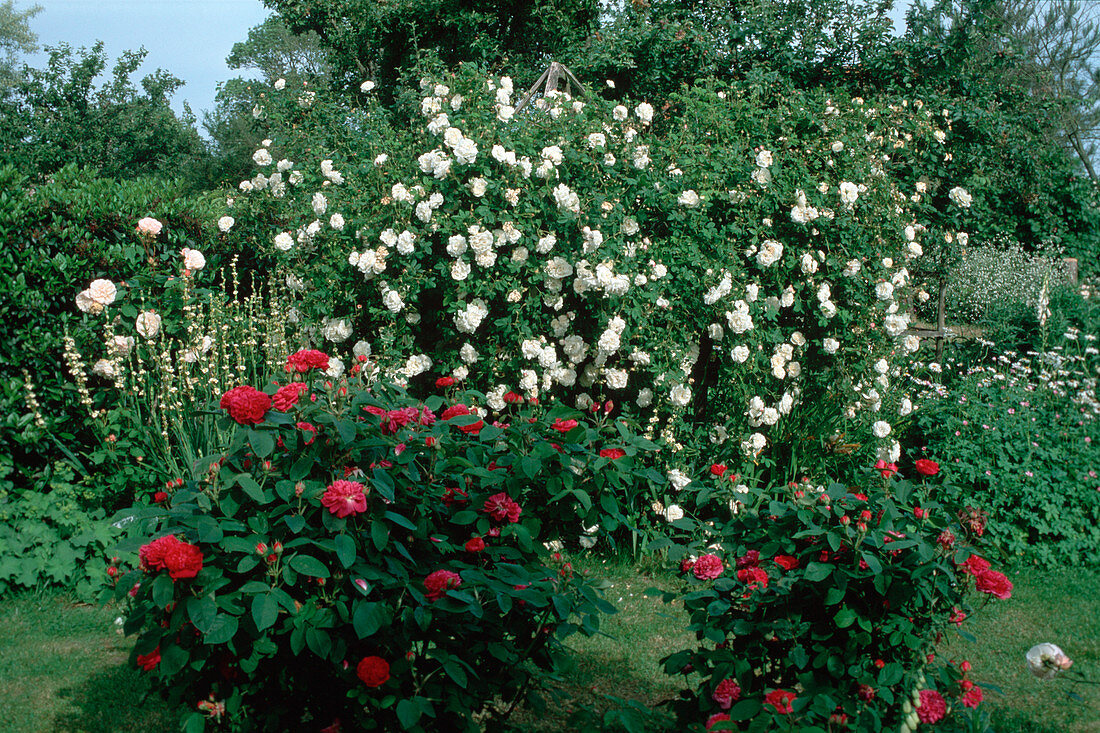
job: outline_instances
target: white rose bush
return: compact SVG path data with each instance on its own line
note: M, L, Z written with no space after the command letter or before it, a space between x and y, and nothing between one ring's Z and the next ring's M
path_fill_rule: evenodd
M385 377L423 389L444 375L474 389L585 409L610 402L664 449L664 461L695 476L717 458L753 485L786 480L852 460L868 464L897 452L887 417L905 397L897 366L904 357L914 251L906 232L926 228L890 174L890 153L899 145L933 144L937 121L909 106L870 109L863 103L798 93L764 110L734 93L698 88L677 99L685 124L664 131L651 106L551 94L514 113L519 100L511 81L463 71L441 83L424 80L420 108L423 126L387 149L382 135L363 151L314 150L324 161L295 164L301 182L273 190L270 180L238 196L235 216L250 211L282 222L261 245L274 262L273 278L299 278L309 284L296 307L319 323L344 318L351 326L349 337L374 344L371 359ZM273 157L308 158L288 123L309 117L288 92L281 119L276 97L268 111ZM369 106L349 111L369 130L375 111ZM682 490L666 483L661 501L676 502ZM408 369L415 355L431 357L428 368Z

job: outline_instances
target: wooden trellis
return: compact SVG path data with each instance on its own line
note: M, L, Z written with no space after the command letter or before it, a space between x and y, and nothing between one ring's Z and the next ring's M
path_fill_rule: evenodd
M518 113L527 105L538 90L542 86L544 98L553 91L557 91L564 81L565 92L571 96L586 96L587 92L584 86L567 67L557 62L552 61L550 65L530 88L514 110Z

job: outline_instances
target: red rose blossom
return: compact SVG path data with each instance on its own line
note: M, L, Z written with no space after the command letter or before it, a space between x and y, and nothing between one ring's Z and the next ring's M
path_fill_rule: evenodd
M977 708L983 699L983 693L981 687L973 686L963 694L961 699L964 706L971 708Z
M168 500L169 496L166 492L162 491L158 491L154 493L153 500L156 503L162 503Z
M919 695L920 699L920 705L917 709L918 718L922 723L929 724L935 723L942 719L946 713L946 704L944 699L938 691L929 689L925 689L920 691Z
M136 660L136 665L146 671L152 671L160 664L161 656L159 644L152 652L144 655L137 655Z
M769 693L765 697L765 704L772 705L779 714L790 714L793 710L791 703L797 696L792 692L777 689Z
M441 419L445 421L457 416L468 415L472 414L469 408L466 405L458 404L444 410L441 414ZM484 425L483 420L479 420L474 423L467 425L457 426L459 430L467 434L478 434Z
M976 589L981 592L988 593L1000 599L1005 600L1010 599L1013 585L1003 573L991 570L984 570L976 575L975 584Z
M381 417L381 429L383 433L388 434L394 433L401 427L417 422L420 416L420 412L419 408L413 407L406 407L388 411Z
M711 554L705 554L697 559L692 567L692 571L696 578L703 580L712 580L723 574L724 566L721 560L717 555Z
M522 510L520 506L505 492L501 492L492 496L484 502L483 509L491 518L502 523L506 520L511 523L517 523Z
M304 440L304 445L308 446L312 444L316 438L317 432L317 428L313 425L307 422L297 422L296 427L304 433L309 434L309 438Z
M792 570L798 568L799 564L797 558L790 556L780 555L774 557L774 562L786 570Z
M970 555L960 568L963 573L977 576L990 568L990 563L986 560L976 555Z
M626 455L625 450L620 448L608 448L606 449L601 449L599 453L600 457L607 458L615 460Z
M436 388L442 389L453 386L455 384L455 380L453 377L445 376L437 379L435 383Z
M465 505L468 501L467 492L457 487L447 487L442 498L443 504L449 507L457 505Z
M759 567L754 566L744 568L737 571L737 578L748 585L750 590L767 588L768 584L768 576L766 571Z
M744 555L736 559L736 566L738 569L757 566L759 563L760 553L756 550L748 550Z
M706 722L706 731L711 731L719 722L727 722L731 720L730 716L725 713L716 713L709 717Z
M146 572L154 572L166 567L164 559L167 550L173 546L180 543L179 539L173 535L167 535L150 542L140 548L139 553L140 567Z
M292 372L305 373L313 369L325 370L329 368L329 356L318 350L301 350L288 356L285 368L286 372Z
M220 407L227 410L231 418L239 424L246 425L256 424L263 421L264 414L272 407L272 399L267 394L248 385L233 388L224 393L220 401Z
M337 480L328 486L321 498L322 505L328 508L330 512L338 517L343 518L366 511L367 503L365 494L366 488L363 484L345 480Z
M477 553L483 551L486 545L483 539L479 537L475 537L468 540L467 541L464 546L466 551L472 553Z
M722 477L726 473L727 469L727 465L715 463L710 466L710 473L717 477Z
M389 671L390 667L386 660L378 656L369 656L362 659L358 664L356 668L356 673L359 679L368 687L378 687L385 683L390 677Z
M578 426L578 422L572 419L568 420L564 420L556 418L551 428L563 434L567 433L574 428Z
M288 412L296 406L302 392L307 389L307 385L303 382L293 382L279 388L273 396L273 401L275 409L281 412Z
M711 697L719 706L723 710L729 710L733 702L739 699L741 692L741 688L734 679L723 679L717 686Z
M939 473L940 467L938 463L929 459L924 459L923 458L915 461L914 465L917 472L923 476L933 476Z
M178 542L167 547L164 553L163 560L164 566L169 572L170 577L174 580L192 578L196 576L203 566L203 554L198 546L187 543Z
M427 596L429 601L433 602L444 596L447 590L459 587L462 582L459 574L446 570L437 570L427 576L424 581L424 585L427 592Z

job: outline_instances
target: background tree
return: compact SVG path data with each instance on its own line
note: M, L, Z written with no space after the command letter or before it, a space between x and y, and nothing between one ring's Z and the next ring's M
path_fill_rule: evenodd
M20 55L37 51L37 34L30 30L29 22L42 8L36 4L24 10L17 10L13 0L4 0L0 5L0 94L15 84L20 75L18 66Z
M36 177L48 175L71 163L98 169L102 176L127 179L156 174L168 178L186 177L201 180L208 157L189 108L178 118L170 105L171 97L184 82L160 68L142 79L138 88L130 78L145 58L145 50L123 52L112 68L110 78L97 88L95 79L107 69L107 57L101 41L89 49L74 50L65 43L48 49L50 57L45 69L25 67L22 77L2 102L0 121L0 162L7 162Z

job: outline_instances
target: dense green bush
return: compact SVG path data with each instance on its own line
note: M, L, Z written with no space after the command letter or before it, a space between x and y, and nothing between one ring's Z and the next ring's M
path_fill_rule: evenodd
M477 730L505 719L516 701L530 697L561 651L561 640L571 632L595 633L600 613L612 610L590 583L542 546L545 485L558 481L570 496L583 484L565 476L629 471L627 458L602 457L573 439L590 439L589 427L565 425L537 407L511 413L508 424L487 424L469 392L414 400L399 389L366 379L359 362L340 380L326 376L327 355L305 350L287 359L293 381L265 393L246 386L229 391L220 401L236 431L224 451L202 461L203 470L158 498L159 504L124 512L135 520L141 566L118 581L118 597L134 596L125 630L140 633L133 660L152 671L163 690L188 710L187 730L202 730L207 716L234 730L276 730L328 726L335 718L355 730ZM607 425L607 440L635 449ZM580 533L581 514L571 524Z
M1010 597L1012 583L971 552L969 534L934 496L925 479L897 481L889 465L852 485L815 486L807 481L772 491L750 490L733 519L718 526L694 525L697 541L670 547L670 558L679 562L687 582L683 594L666 593L665 600L682 599L700 643L698 648L674 652L663 661L667 674L682 675L690 686L675 704L682 730L862 730L916 730L918 722L933 723L943 716L944 697L948 708L976 707L982 693L960 684L959 670L941 672L933 654L941 635L972 612L965 598L972 588L1002 598ZM939 470L928 460L918 466L925 475Z

